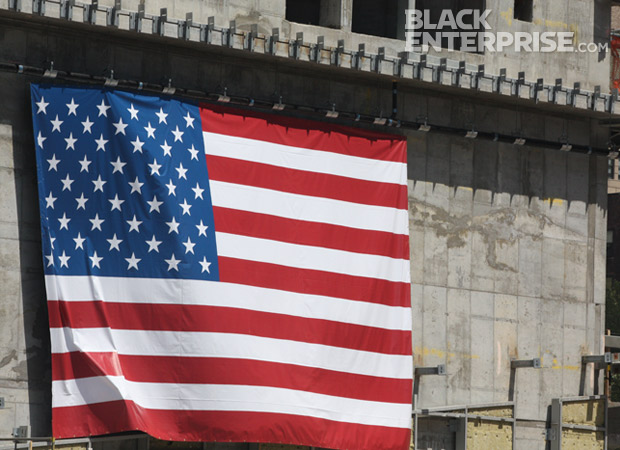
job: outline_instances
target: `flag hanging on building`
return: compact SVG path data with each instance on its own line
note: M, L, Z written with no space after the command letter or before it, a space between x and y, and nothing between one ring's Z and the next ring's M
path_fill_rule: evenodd
M138 429L164 440L276 442L339 449L408 449L411 419L412 369L406 163L405 139L314 122L181 102L174 99L109 90L32 85L34 135L38 169L43 252L52 348L53 432L56 438L97 435Z

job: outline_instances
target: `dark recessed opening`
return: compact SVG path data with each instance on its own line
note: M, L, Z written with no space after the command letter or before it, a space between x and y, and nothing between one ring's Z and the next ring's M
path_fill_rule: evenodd
M286 0L286 20L298 23L314 25L320 25L320 8L321 0Z
M514 0L514 19L523 21L528 22L532 22L533 18L533 0Z
M404 18L405 10L399 11L398 4L398 0L386 0L382 1L372 0L353 0L352 28L352 32L396 39L399 15L400 13Z

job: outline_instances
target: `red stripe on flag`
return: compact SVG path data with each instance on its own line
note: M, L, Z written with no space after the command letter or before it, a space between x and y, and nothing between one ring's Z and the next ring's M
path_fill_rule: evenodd
M389 330L358 325L272 313L225 307L196 305L117 303L107 301L69 302L49 300L48 304L50 328L104 328L132 330L176 331L191 332L212 332L241 334L296 341L386 354L411 355L410 331Z
M410 307L410 287L409 283L390 281L315 270L295 268L273 264L243 260L220 256L218 260L220 275L220 281L282 290L294 292L370 302L391 306Z
M346 127L319 122L273 115L265 115L251 111L240 110L214 105L208 105L202 104L200 109L203 130L208 132L275 143L293 147L298 147L379 160L406 163L407 142L405 137L394 135L376 133L351 127Z
M216 229L220 232L304 245L314 246L367 254L379 255L399 259L409 259L409 236L378 231L366 230L316 222L303 221L221 207L213 208Z
M397 450L408 448L410 437L410 429L351 424L304 416L270 413L225 411L149 410L140 407L131 401L116 401L83 406L53 408L53 433L56 438L68 438L76 436L98 435L124 431L141 430L158 439L174 441L194 441L286 443L327 448Z
M411 397L412 380L375 377L281 363L228 358L214 358L120 355L113 353L72 353L52 354L52 380L64 380L104 376L124 376L127 380L138 382L204 384L241 385L278 387L360 400L397 403L407 403Z
M207 164L210 179L225 182L256 187L309 196L327 198L361 204L379 206L406 210L408 206L408 199L407 186L403 185L362 180L334 175L304 171L265 164L217 156L207 155Z

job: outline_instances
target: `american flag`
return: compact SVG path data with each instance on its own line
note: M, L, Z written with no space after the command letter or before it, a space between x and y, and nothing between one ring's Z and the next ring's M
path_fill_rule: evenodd
M43 252L52 346L53 433L56 438L97 435L137 429L164 440L221 441L286 443L338 449L406 449L409 445L411 422L412 368L406 161L406 141L401 138L302 120L190 103L175 99L104 89L32 85L33 124L38 169Z

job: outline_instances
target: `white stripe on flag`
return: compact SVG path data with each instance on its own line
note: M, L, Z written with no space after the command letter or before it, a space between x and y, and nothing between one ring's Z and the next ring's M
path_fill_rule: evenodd
M355 301L323 296L297 293L280 290L218 282L197 280L162 279L72 276L62 276L46 275L45 280L49 300L78 301L106 301L122 303L155 304L181 304L228 307L308 318L325 320L393 330L411 330L411 319L410 308Z
M206 154L272 165L286 168L340 176L363 180L406 185L406 163L385 161L340 154L327 151L312 150L304 148L294 147L264 141L225 135L208 132L203 132Z
M406 283L410 282L409 260L396 259L383 256L363 254L312 246L308 246L225 233L216 232L216 238L218 253L221 256L298 268L323 271Z
M108 376L69 380L53 381L53 408L75 406L120 400L130 400L147 409L166 410L219 411L247 411L291 414L314 417L349 423L406 428L410 426L411 405L359 400L289 389L263 386L187 384L133 382L118 376Z
M397 234L408 235L408 211L394 208L359 204L343 201L290 193L255 187L210 180L211 193L213 206L222 207L258 213L298 220L325 223L360 229L389 232Z
M288 364L380 377L407 379L412 377L411 355L392 355L293 341L247 335L224 333L138 330L121 330L105 328L50 328L52 353L83 352L116 352L123 355L140 355L230 358L255 360Z

